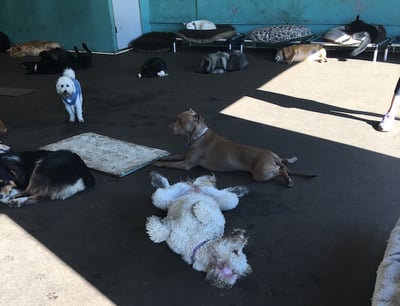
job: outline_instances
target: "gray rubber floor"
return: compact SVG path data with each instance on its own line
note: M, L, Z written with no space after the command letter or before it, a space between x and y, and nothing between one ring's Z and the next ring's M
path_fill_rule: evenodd
M7 124L9 132L0 140L18 150L30 150L83 132L92 132L134 143L179 153L186 149L185 139L172 135L167 125L182 111L192 108L204 115L210 128L232 140L270 149L282 156L297 156L300 160L290 168L296 171L318 174L311 181L294 177L294 188L288 189L280 177L265 183L255 183L247 172L216 173L218 187L245 185L251 190L235 210L226 212L227 228L245 228L250 238L245 251L254 273L240 280L230 291L213 288L205 281L205 274L194 270L164 244L152 244L145 232L146 216L165 214L152 206L149 172L156 169L149 166L120 179L94 170L97 187L65 201L46 201L21 209L0 208L0 305L189 305L364 306L370 304L378 265L383 255L390 232L400 214L398 178L400 171L400 121L390 133L377 132L374 127L388 108L395 84L400 74L399 54L389 54L389 62L373 62L371 53L344 62L336 52L328 52L329 63L275 64L273 52L266 50L245 50L250 64L246 70L219 75L198 74L196 69L203 55L218 50L202 48L182 48L176 53L149 54L129 52L117 56L94 55L92 69L76 71L84 94L85 124L66 123L67 114L55 92L56 75L24 75L18 66L21 60L11 59L5 54L0 54L0 87L30 89L35 91L19 96L0 96L0 118ZM136 75L142 62L152 56L159 56L167 61L170 77L139 80ZM201 168L184 171L161 168L157 170L174 182L210 173Z

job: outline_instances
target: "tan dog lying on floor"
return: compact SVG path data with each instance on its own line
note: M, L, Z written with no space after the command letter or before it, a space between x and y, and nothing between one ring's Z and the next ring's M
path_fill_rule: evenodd
M294 163L297 159L296 157L288 158L281 158L276 154L270 151L242 144L235 143L220 136L206 126L204 118L191 109L178 115L177 120L169 125L175 135L187 135L190 147L187 152L183 154L168 156L152 164L158 167L167 167L188 170L196 166L201 166L212 171L233 171L237 170L250 172L255 181L266 181L278 176L284 176L288 187L293 187L293 181L288 174L310 178L316 176L290 172L284 163Z
M30 41L12 46L9 50L7 50L12 57L36 56L39 56L39 53L43 51L48 51L55 48L61 48L61 45L59 43L51 41L44 41L37 40L33 41Z
M306 61L310 61L327 62L326 51L321 45L317 44L300 44L298 45L293 45L284 48L280 50L276 53L275 60L277 62L286 62L291 65L293 62Z

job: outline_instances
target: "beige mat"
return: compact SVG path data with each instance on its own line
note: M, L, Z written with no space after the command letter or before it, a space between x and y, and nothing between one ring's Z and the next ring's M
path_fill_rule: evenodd
M83 133L45 146L40 149L53 150L66 149L76 153L82 158L89 167L94 169L121 177L125 176L148 165L161 157L169 155L169 152L159 149L140 145L93 133Z
M19 96L31 93L35 91L34 89L17 88L5 87L0 87L0 95L9 96Z

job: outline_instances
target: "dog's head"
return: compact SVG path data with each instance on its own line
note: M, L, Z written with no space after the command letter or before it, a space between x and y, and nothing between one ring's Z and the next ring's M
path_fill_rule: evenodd
M70 77L63 76L59 77L56 83L56 93L64 98L68 98L72 96L76 90L74 81Z
M176 121L175 121L169 125L175 135L185 135L190 138L198 133L206 127L206 125L204 121L204 117L195 112L192 108L187 111L182 112L178 115Z
M241 276L243 277L252 272L251 266L247 262L247 258L243 251L243 249L247 243L248 239L245 235L245 231L241 229L234 229L231 234L224 236L218 240L210 255L212 258L207 268L207 274L206 279L214 286L220 288L231 288Z
M284 61L286 60L284 54L284 49L279 49L281 50L278 50L275 56L275 61L278 62Z
M196 29L196 25L195 21L192 21L188 23L184 23L184 25L187 29L194 30Z
M8 52L10 56L15 57L23 57L25 55L25 51L24 51L22 46L16 45L8 49L7 52Z
M9 146L0 143L0 202L7 204L10 199L14 197L15 194L19 192L15 187L25 185L26 182L24 173L22 171L19 157L13 153Z

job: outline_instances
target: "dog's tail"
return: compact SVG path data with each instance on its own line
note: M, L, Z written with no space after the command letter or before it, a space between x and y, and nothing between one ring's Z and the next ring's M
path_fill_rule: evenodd
M296 162L298 158L294 156L290 158L279 158L278 156L274 156L275 162L281 167L285 168L286 172L290 175L295 176L306 178L313 178L317 176L316 174L308 174L296 172L294 172L288 168L287 164L292 164Z
M75 73L75 71L74 70L70 68L66 68L63 72L63 76L68 77L72 79L75 79L76 78Z
M317 176L316 174L308 174L296 172L291 171L290 169L286 168L287 173L292 176L294 176L306 178L313 178Z

